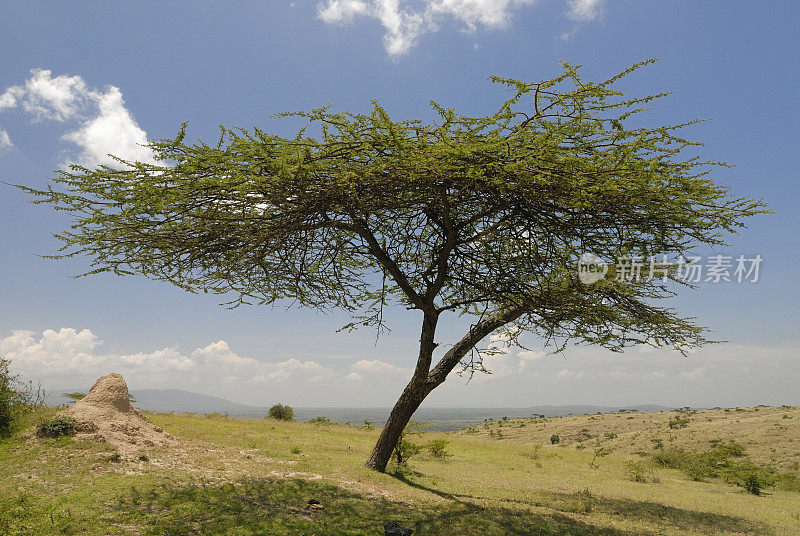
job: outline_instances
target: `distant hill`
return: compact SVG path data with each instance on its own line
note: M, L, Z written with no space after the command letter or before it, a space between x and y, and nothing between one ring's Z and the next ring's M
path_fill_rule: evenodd
M427 422L433 430L452 431L493 419L510 418L523 418L539 415L550 417L575 416L598 413L615 413L625 409L641 413L668 411L675 408L655 405L619 406L573 405L543 405L520 408L421 408L414 416L414 420ZM267 407L240 404L222 398L176 389L142 389L130 391L136 401L133 406L146 411L207 414L212 413L227 414L234 417L260 418L266 415ZM305 421L320 416L341 424L347 423L360 424L369 419L377 426L383 426L391 408L295 407L295 419ZM62 395L76 389L55 391L48 394L48 403L53 406L71 402Z
M552 405L534 406L526 409L533 414L542 414L549 417L556 416L582 415L600 413L616 413L623 410L631 410L634 412L654 412L669 411L678 408L658 405L646 405L622 406L606 406L584 405L568 405L556 406Z
M266 408L262 407L240 404L218 397L210 396L177 389L142 389L130 391L135 400L134 406L144 411L163 412L175 412L179 413L188 412L201 414L210 413L230 414L243 417L247 416L260 417L266 415ZM77 391L73 390L60 390L48 394L47 403L54 405L66 404L70 402L63 394Z

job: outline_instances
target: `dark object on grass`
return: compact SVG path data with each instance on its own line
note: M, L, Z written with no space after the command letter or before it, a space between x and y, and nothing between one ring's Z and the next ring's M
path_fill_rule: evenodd
M55 438L63 436L71 436L75 434L76 430L76 420L70 417L62 416L59 415L40 423L37 428L37 434L39 437L50 438Z
M410 536L414 533L413 529L409 529L404 527L396 522L390 521L384 524L385 536Z
M312 510L324 510L324 506L318 501L313 499L308 501L308 503L307 507Z

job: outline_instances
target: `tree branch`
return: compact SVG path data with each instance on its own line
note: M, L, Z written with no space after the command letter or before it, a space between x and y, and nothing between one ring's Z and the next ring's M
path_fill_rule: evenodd
M442 358L428 376L428 386L432 389L444 382L447 376L468 352L484 338L496 330L520 317L526 312L523 306L514 306L492 317L480 321L471 328Z
M370 251L389 274L408 298L411 303L418 309L425 311L432 309L423 299L410 283L406 275L383 248L377 240L363 219L359 218L353 217L356 232L365 240Z

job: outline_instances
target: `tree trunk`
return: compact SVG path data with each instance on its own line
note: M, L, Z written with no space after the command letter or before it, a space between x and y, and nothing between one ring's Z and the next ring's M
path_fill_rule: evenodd
M448 375L470 349L495 330L516 319L525 311L521 308L511 308L494 317L482 320L472 327L466 335L449 349L434 369L430 369L433 352L436 346L434 338L439 313L426 312L424 317L420 342L420 351L414 375L394 406L369 459L365 466L378 471L384 472L402 432L415 412L429 393L439 385L443 383Z
M420 382L414 378L406 387L394 406L366 465L368 468L384 472L402 432L405 428L413 415L429 392L424 382Z

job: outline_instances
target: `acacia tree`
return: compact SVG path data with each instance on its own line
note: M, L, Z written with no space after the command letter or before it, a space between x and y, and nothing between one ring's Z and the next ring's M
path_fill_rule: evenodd
M633 116L662 94L627 98L613 86L648 60L598 84L582 80L577 67L565 63L559 77L534 83L491 77L511 95L493 115L468 117L432 102L436 121L394 121L376 101L368 114L336 113L327 108L282 115L303 119L308 125L293 139L265 133L264 129L222 129L219 144L185 143L185 123L176 138L149 143L160 164L119 160L119 166L77 167L59 173L45 190L27 188L37 199L76 216L68 230L55 235L65 243L58 258L86 254L93 264L90 273L139 274L192 291L212 292L230 297L229 305L287 302L317 309L342 309L352 314L353 324L382 327L384 307L401 305L420 314L421 332L413 375L394 406L367 465L383 472L398 438L421 402L459 366L470 373L482 369L480 344L489 334L502 333L509 344L519 344L520 335L530 331L558 351L569 341L597 345L616 351L637 343L684 349L706 343L705 330L657 301L673 295L680 281L673 273L648 281L604 279L592 285L581 284L575 267L578 255L587 251L609 260L625 255L682 255L699 246L721 244L725 234L737 232L745 218L763 210L760 201L736 197L707 177L714 164L683 155L698 144L676 134L691 123L653 127L631 126ZM436 326L445 313L463 317L464 336L437 353Z

